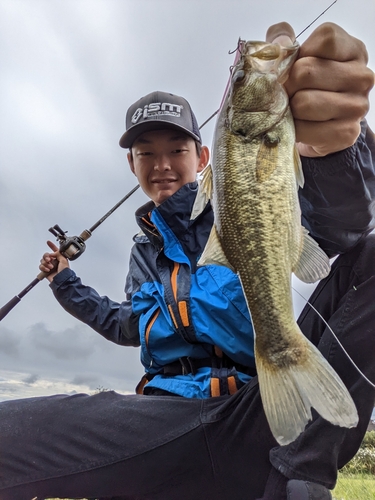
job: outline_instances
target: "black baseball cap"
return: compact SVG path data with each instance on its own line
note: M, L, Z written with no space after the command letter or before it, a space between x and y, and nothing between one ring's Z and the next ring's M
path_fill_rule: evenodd
M202 142L196 118L188 102L182 97L169 93L159 91L155 91L143 97L130 106L126 115L126 130L120 139L119 143L122 148L130 148L137 137L147 131L161 129L175 129L183 131L199 142Z

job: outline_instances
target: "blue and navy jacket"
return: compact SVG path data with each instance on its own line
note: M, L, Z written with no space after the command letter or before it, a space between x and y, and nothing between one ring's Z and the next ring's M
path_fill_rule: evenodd
M197 263L207 241L213 222L213 214L210 202L195 219L191 219L191 213L199 185L195 182L186 185L156 208L151 201L135 212L141 231L134 239L125 289L126 300L120 304L100 295L92 288L84 285L71 269L65 269L55 276L51 286L56 297L65 309L109 340L122 345L141 346L141 359L146 374L137 391L149 393L157 389L187 397L200 398L233 393L255 373L253 327L239 280L236 274L226 267L213 265L197 267ZM299 193L302 212L302 222L330 257L347 251L375 227L375 145L374 136L363 122L362 132L355 145L343 151L321 158L302 158L305 180L304 188Z

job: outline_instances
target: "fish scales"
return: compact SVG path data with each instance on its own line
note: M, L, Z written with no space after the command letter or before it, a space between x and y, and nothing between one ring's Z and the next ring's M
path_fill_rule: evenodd
M349 427L356 426L358 419L356 408L346 388L336 373L315 347L304 337L294 318L291 288L291 275L293 271L302 281L313 282L329 273L329 259L302 227L297 189L303 182L303 175L295 144L294 122L288 103L288 97L282 85L297 54L298 44L287 48L263 42L242 42L240 59L233 69L231 85L217 120L213 146L212 167L205 170L200 189L201 194L212 200L214 211L214 225L199 265L212 264L229 266L239 276L255 330L255 359L264 409L272 432L280 444L287 444L297 437L311 418L311 406L333 424Z
M233 144L227 150L241 152L231 156L232 175L225 175L228 163L218 160L215 164L224 168L218 168L214 189L216 184L224 187L224 202L214 205L221 223L220 239L225 254L230 256L230 263L240 276L247 300L252 304L251 312L253 321L258 325L256 332L260 335L260 328L269 327L272 321L276 322L272 331L278 332L279 311L289 318L294 320L293 312L289 298L290 292L290 270L292 266L290 249L300 245L297 236L298 232L289 227L293 224L299 229L300 221L298 215L292 219L293 213L297 214L298 201L296 196L295 181L291 181L292 176L282 174L288 168L293 168L289 161L290 155L279 155L279 164L273 175L267 180L261 183L257 181L255 172L248 168L252 158L256 158L256 153L259 147L259 138L254 139L250 145L246 145L247 152L241 150L237 136L227 133L224 138ZM284 146L293 152L294 142ZM289 237L285 246L285 231ZM279 246L279 251L275 253L274 248ZM225 196L225 192L231 192L230 196ZM277 174L279 169L282 175ZM263 321L267 315L267 321Z

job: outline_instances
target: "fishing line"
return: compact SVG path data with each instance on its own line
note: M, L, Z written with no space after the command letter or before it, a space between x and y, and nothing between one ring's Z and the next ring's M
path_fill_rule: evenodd
M220 110L220 108L219 108L200 126L199 125L199 130L200 130L212 119L217 115Z
M335 0L305 28L294 38L296 39L308 29L321 17L339 0ZM225 90L221 105L220 106L199 128L200 129L219 113L229 86L229 81ZM243 41L240 36L238 41L236 49L232 50L233 51L228 51L228 54L232 54L237 53L241 54L241 44ZM234 66L233 64L230 68L231 73Z
M324 323L328 328L331 333L346 356L353 366L357 371L360 375L363 378L368 382L371 387L375 388L375 384L369 380L352 359L349 354L344 347L333 330L328 323L320 313L313 305L310 301L305 298L301 293L292 286L293 291L297 293L317 314Z
M322 16L338 1L336 0L335 0L317 17L302 31L296 36L296 39L302 34L309 28Z

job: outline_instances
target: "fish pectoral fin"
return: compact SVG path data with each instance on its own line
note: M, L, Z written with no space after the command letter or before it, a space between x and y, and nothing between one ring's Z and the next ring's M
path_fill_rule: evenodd
M271 176L277 167L279 154L279 147L278 147L280 140L276 134L268 133L264 135L264 136L260 146L258 152L256 160L256 180L261 183L267 181Z
M303 364L294 363L288 366L277 367L270 365L269 361L263 358L256 351L256 364L263 407L272 433L280 445L286 445L295 440L312 417L311 412L311 406L325 419L335 425L351 428L356 426L358 422L358 415L356 407L347 389L335 371L314 345L306 339L307 347L307 355Z
M225 255L221 245L217 231L215 225L213 225L207 243L203 252L198 262L198 266L209 265L209 264L220 265L227 267L231 269L235 272L232 266Z
M298 150L296 146L294 146L294 150L293 154L294 160L295 174L296 178L297 186L302 188L304 185L304 176L302 168L302 165L300 157Z
M302 281L306 283L313 283L327 276L330 271L330 264L329 259L325 252L321 249L316 241L311 237L306 229L301 225L302 233L302 251L298 260L292 270L297 277Z
M191 213L190 220L194 220L203 211L207 204L210 199L212 199L213 191L213 182L212 169L210 164L202 171L202 176L199 185L198 190Z

